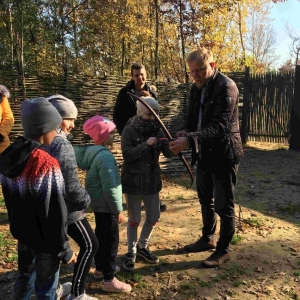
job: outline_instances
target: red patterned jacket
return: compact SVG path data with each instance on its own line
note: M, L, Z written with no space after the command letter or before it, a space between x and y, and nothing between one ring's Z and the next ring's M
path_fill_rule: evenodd
M42 144L20 137L4 151L0 157L0 180L5 202L8 212L11 232L14 237L28 247L38 252L44 253L48 253L56 255L66 264L71 258L73 253L69 246L67 235L67 210L64 198L64 180L57 160L49 155L47 152L39 148Z

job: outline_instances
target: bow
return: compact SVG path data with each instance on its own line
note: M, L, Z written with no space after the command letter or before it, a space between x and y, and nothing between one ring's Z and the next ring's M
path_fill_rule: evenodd
M152 114L159 123L161 125L162 129L166 136L169 141L172 141L173 139L170 133L163 123L159 117L151 107L142 99L134 94L130 92L127 92L127 94L134 98L144 105ZM182 154L181 151L178 155L178 156L183 163L187 170L189 174L191 181L191 185L186 187L189 188L193 185L194 179L194 177L191 169L185 158Z

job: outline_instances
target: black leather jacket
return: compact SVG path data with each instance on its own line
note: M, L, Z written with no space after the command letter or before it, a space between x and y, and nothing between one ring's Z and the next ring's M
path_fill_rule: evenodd
M199 116L200 101L202 90L197 88L195 83L192 86L190 92L190 99L188 113L187 123L186 127L189 132L187 136L191 145L193 150L192 165L199 159L199 163L212 167L218 167L221 165L234 165L239 163L240 159L243 155L243 150L239 128L239 118L238 109L239 93L236 84L229 78L217 70L216 70L211 79L207 84L202 105L202 113L201 130L197 132L197 127ZM192 136L196 136L199 144L199 153L196 155L195 146L195 140Z
M113 116L113 120L116 125L118 133L121 135L123 130L129 119L136 115L136 99L131 98L127 93L129 91L133 93L135 88L134 81L130 80L125 87L120 90L114 107ZM144 90L148 91L153 98L157 99L157 95L155 91L146 83L144 87Z

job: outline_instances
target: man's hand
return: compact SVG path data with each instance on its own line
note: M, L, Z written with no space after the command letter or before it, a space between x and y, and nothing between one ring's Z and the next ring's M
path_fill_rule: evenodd
M187 132L183 130L182 131L178 131L175 136L178 137L183 137Z
M3 134L0 133L0 143L4 141L4 137Z
M76 263L77 259L77 256L74 251L73 254L71 258L67 264L74 263Z
M123 214L121 213L117 215L118 224L124 223L125 222L125 218Z
M188 142L187 137L179 137L175 140L170 142L169 145L169 149L175 154L177 154L181 152L187 148L188 146Z
M157 138L155 137L150 137L147 141L147 145L151 146L156 144L157 142Z

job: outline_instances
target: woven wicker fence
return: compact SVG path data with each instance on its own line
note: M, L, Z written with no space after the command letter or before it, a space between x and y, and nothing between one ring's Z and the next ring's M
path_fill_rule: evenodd
M39 75L26 77L26 98L42 97L47 97L54 94L62 94L74 101L79 111L78 118L75 124L76 128L72 132L73 136L72 143L75 144L92 143L89 137L83 133L82 126L85 121L92 116L99 114L112 119L112 115L113 109L118 92L127 83L128 78L113 76L92 77L86 76L73 76L69 75L67 79L62 76L54 76L51 74L43 74ZM150 82L156 86L158 91L158 99L160 106L160 117L171 133L171 134L182 128L186 118L189 92L189 85L187 84L160 82ZM22 90L21 77L19 76L1 72L0 78L0 82L8 87L11 93L10 103L15 117L15 123L10 135L12 141L18 136L23 134L20 119L20 108L22 100ZM176 158L172 158L172 168L168 160L161 158L162 169L171 173L184 168ZM113 151L118 163L122 163L122 155L120 149L120 137L117 133L115 140L115 146ZM243 91L244 81L243 73L230 73L231 78L235 80L241 92ZM184 155L189 156L189 152Z

